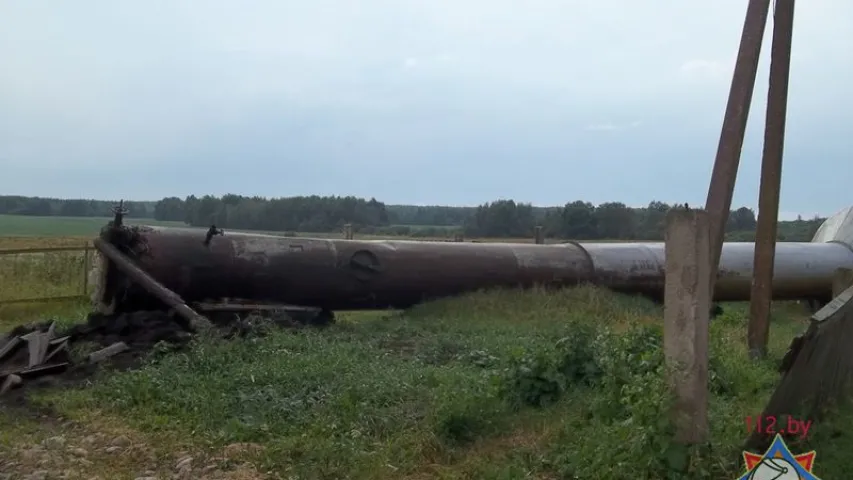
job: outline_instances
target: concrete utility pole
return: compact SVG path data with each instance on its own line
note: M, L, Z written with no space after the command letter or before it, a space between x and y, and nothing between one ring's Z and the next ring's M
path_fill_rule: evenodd
M711 256L710 286L712 299L725 233L725 229L731 207L732 199L756 76L762 43L770 4L770 0L750 0L748 5L721 133L706 202L705 209L708 213Z
M795 0L776 0L775 5L767 106L759 199L759 208L755 244L753 278L750 299L750 319L748 329L748 346L751 358L760 358L766 355L768 341L777 230L787 106L788 90Z
M707 442L709 436L708 399L710 289L707 284L710 280L710 242L708 215L703 211L676 207L667 212L665 238L664 349L670 383L675 399L671 412L676 441L685 444L702 444Z

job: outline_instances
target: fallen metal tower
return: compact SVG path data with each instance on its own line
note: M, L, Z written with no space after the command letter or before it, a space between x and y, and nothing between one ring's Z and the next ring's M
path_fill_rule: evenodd
M568 243L549 245L521 244L295 238L270 235L217 231L213 226L207 235L200 229L140 226L128 227L118 224L105 228L97 245L102 252L112 247L168 290L181 298L186 304L221 303L233 299L260 304L284 304L333 310L405 308L425 300L496 287L569 286L588 282L618 291L662 298L664 285L664 243ZM837 268L853 268L853 206L834 215L823 224L811 242L778 242L772 289L774 299L799 299L822 302L831 300L833 276ZM151 309L159 301L137 281L130 281L122 269L102 254L98 270L96 301L103 312ZM754 254L754 243L726 242L723 249L714 296L715 301L749 300Z

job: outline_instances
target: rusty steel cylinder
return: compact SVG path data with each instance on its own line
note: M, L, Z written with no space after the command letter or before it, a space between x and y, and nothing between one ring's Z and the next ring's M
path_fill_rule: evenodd
M623 292L637 293L662 298L664 285L664 243L568 243L545 245L530 244L318 239L231 232L205 240L205 231L191 228L137 227L132 247L137 265L187 302L220 301L227 298L339 310L404 308L425 300L494 287L567 286L588 282ZM853 268L853 250L845 242L778 242L772 293L775 299L811 299L827 301L831 295L833 275L837 268ZM754 251L754 243L725 243L714 295L717 302L749 299ZM108 267L100 278L99 301L103 304L115 302L133 303L135 308L143 308L148 296L115 275L107 275Z

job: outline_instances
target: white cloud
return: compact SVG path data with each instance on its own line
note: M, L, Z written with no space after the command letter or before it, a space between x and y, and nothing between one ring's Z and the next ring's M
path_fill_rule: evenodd
M680 66L679 71L680 77L692 80L716 80L728 77L731 72L731 65L718 60L698 59L692 59L685 62Z
M614 131L620 129L616 125L607 123L605 124L592 124L585 127L585 130L590 131Z
M623 130L636 128L642 125L641 121L636 120L625 124L621 124L611 123L608 122L604 123L590 124L585 127L584 130L589 131L619 131Z
M451 64L456 60L455 56L445 53L440 54L415 56L406 57L403 61L403 68L408 69L420 69L422 70L428 68L436 69L441 67L452 66Z

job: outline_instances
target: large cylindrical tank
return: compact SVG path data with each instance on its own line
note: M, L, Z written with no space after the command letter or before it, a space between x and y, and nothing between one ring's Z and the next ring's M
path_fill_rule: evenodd
M212 239L208 247L204 245L204 230L139 226L137 265L189 302L234 298L308 306L321 306L332 310L406 307L428 298L441 297L488 287L575 284L593 279L592 267L584 249L572 244L553 245L396 241L372 241L296 238L233 232ZM137 291L131 289L129 301L141 301ZM111 289L105 287L102 296Z
M827 301L832 289L832 280L835 270L840 267L853 268L853 250L841 243L779 242L776 246L773 283L773 295L775 299L817 299ZM597 283L620 291L643 293L662 298L664 283L665 249L663 243L586 243L582 246L589 252L595 268ZM715 301L735 301L748 300L750 295L754 257L754 242L726 242L723 247L714 296Z
M662 298L664 285L664 243L567 243L551 245L530 244L316 239L233 232L205 241L205 231L191 228L137 227L131 246L139 266L188 302L219 301L225 298L326 308L332 310L408 307L427 299L501 286L567 285L589 282L621 291L638 293ZM781 242L777 244L773 288L774 299L827 299L831 294L833 274L838 267L853 268L853 251L848 243L825 228L818 242ZM753 265L754 243L726 242L723 248L715 294L716 301L749 299ZM107 276L104 268L97 299L104 307L141 308L151 297L119 280L121 275ZM835 232L847 232L845 225L853 221L853 216L828 220Z

